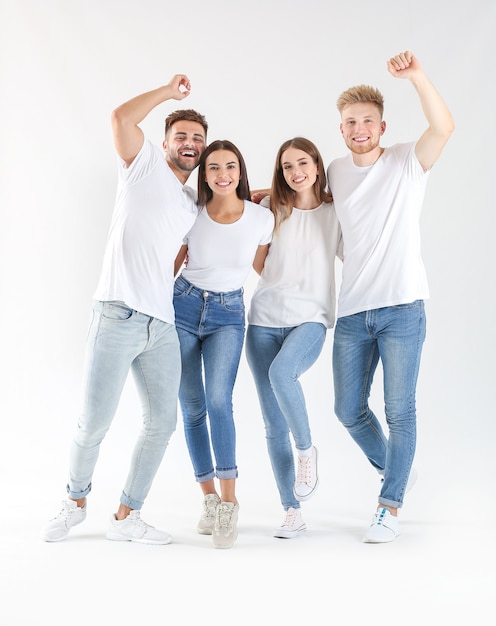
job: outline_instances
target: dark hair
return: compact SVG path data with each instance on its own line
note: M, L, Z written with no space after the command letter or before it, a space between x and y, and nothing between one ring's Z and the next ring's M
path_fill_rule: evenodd
M226 150L231 152L237 157L240 168L240 180L236 192L239 199L246 200L250 200L251 196L246 166L243 156L237 147L231 142L227 140L216 140L209 145L202 154L199 163L197 183L198 185L198 206L205 206L212 197L213 193L205 180L206 164L207 157L214 152L220 150Z
M199 123L203 128L205 132L205 138L208 130L208 124L204 116L192 109L181 109L173 112L169 114L165 120L165 136L167 139L167 135L171 128L176 122L185 120Z
M332 194L327 189L325 170L322 157L314 143L307 139L302 137L295 137L284 142L281 146L277 154L273 176L270 197L270 204L275 217L277 229L284 220L290 217L294 206L295 193L289 186L284 177L281 161L282 156L287 149L292 148L298 149L308 154L316 165L318 170L317 178L314 184L314 192L319 203L328 202L332 202Z

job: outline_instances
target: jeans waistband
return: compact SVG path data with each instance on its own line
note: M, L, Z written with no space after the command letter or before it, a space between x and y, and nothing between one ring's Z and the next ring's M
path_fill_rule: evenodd
M182 276L180 276L176 279L176 283L185 289L186 294L199 298L203 300L209 299L218 302L224 302L227 300L234 300L242 298L244 292L243 288L227 292L216 292L214 291L201 289L195 286Z

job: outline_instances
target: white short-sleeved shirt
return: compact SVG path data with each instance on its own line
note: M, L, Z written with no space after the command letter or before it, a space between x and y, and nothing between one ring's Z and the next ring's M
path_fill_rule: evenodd
M245 200L243 213L235 223L223 224L215 221L209 217L206 207L202 208L196 221L184 240L184 244L188 245L188 265L182 271L182 276L198 288L218 292L228 292L241 288L251 268L258 246L270 243L274 225L274 216L268 208Z
M328 168L328 177L343 235L344 253L342 280L338 303L338 318L373 309L402 304L429 297L427 278L421 255L420 228L419 221L428 175L423 169L415 154L415 142L385 148L384 152L371 167L359 167L354 164L351 155L333 161Z
M174 275L174 262L185 235L191 228L197 216L196 195L194 191L180 182L167 163L161 150L145 138L143 146L129 168L119 158L119 181L115 206L107 242L100 279L94 295L95 299L104 301L115 300L124 301L130 308L169 323L174 323L173 293Z
M275 328L297 326L306 322L319 322L331 329L335 319L335 259L340 239L340 230L333 203L325 203L314 209L308 210L293 209L290 217L283 221L273 237L261 276L251 300L247 319L250 324Z

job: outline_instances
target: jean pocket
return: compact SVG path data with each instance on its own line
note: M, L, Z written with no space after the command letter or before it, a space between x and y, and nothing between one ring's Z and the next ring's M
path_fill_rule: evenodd
M223 305L224 310L230 313L244 314L245 310L244 301L241 299L237 298L230 300L224 300Z
M178 298L187 295L191 287L190 283L180 275L176 279L174 283L174 287L173 294L174 298Z
M424 301L420 300L416 300L412 302L395 305L392 306L393 309L410 309L421 308Z
M102 318L114 321L123 321L127 320L131 318L134 311L128 307L124 302L114 301L110 301L108 302L104 302L102 307L101 314Z
M180 285L178 285L177 282L174 286L173 295L174 298L180 298L186 295L187 289Z

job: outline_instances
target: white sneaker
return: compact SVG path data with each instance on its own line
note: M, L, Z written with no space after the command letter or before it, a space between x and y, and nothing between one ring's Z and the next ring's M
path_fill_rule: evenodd
M55 518L51 519L42 531L42 539L48 542L54 542L64 540L68 535L71 528L84 521L87 513L86 504L82 507L78 507L76 502L72 500L65 500L61 502L63 507L61 511Z
M383 507L377 509L371 524L363 538L363 542L368 543L384 543L393 541L400 533L399 522L398 517L393 516L387 508Z
M273 530L273 537L290 539L295 537L306 530L306 525L302 518L301 509L297 509L290 507L286 512L285 518L279 527Z
M115 515L111 515L108 530L106 535L108 539L116 541L128 541L146 544L161 545L169 544L172 540L172 536L166 532L157 529L141 520L139 510L132 510L124 520L116 520Z
M215 548L230 548L234 543L238 535L237 524L239 508L239 504L235 504L230 502L221 502L216 509L215 521L212 533L213 544Z
M317 468L317 458L318 454L315 446L312 447L310 456L302 456L298 455L298 464L297 475L293 490L295 498L300 502L309 500L314 494L319 483Z
M204 497L202 508L202 514L197 526L198 533L205 535L211 535L214 526L217 506L220 504L220 497L216 494L209 494Z

